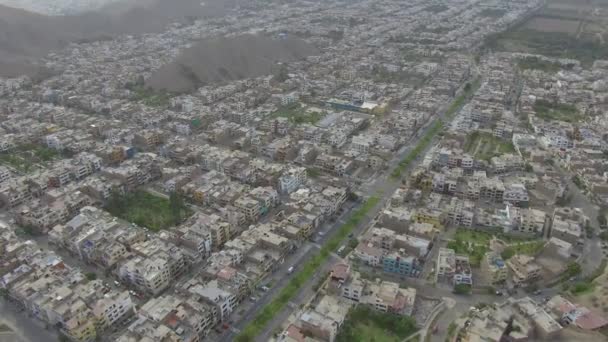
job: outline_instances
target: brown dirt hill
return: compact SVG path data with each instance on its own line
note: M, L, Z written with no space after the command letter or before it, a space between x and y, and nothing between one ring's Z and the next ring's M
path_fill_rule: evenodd
M186 23L194 19L204 17L220 17L234 7L238 0L206 0L203 7L200 0L131 0L121 4L114 4L98 11L68 16L47 16L0 5L0 76L13 76L38 70L35 61L52 50L61 48L74 41L87 41L110 37L120 34L138 34L162 31L169 23L177 22Z
M187 92L204 85L213 84L270 74L274 65L278 62L287 62L299 60L305 57L319 53L315 47L300 39L292 38L278 39L257 35L244 35L234 37L204 40L195 46L182 52L174 61L162 67L146 82L146 86L156 90L163 90L173 92Z

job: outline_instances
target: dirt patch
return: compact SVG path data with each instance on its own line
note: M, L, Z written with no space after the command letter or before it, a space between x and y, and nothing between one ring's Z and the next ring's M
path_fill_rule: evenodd
M579 21L573 20L559 19L536 17L530 21L524 26L525 28L543 32L559 32L571 34L575 34L579 26Z
M606 272L607 268L602 275L601 275L593 282L594 286L591 292L580 295L573 298L574 301L580 304L585 306L591 310L602 316L608 316L608 273Z

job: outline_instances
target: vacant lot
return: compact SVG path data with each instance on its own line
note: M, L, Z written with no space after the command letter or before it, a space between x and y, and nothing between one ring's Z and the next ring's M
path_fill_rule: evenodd
M537 116L543 119L547 120L551 120L569 122L580 122L582 118L577 109L577 108L572 105L568 104L556 103L551 102L542 100L537 100L534 105L534 109Z
M593 2L584 2L572 0L564 0L556 1L548 1L546 6L526 21L506 32L488 38L486 45L496 51L520 52L540 54L550 57L577 59L586 66L590 66L594 61L608 58L608 22L605 15L595 10L601 7L599 3Z
M114 195L109 201L106 208L113 215L153 231L157 231L177 225L192 213L177 197L171 199L162 198L141 190L130 194L122 195Z
M371 341L382 342L394 342L401 341L408 336L416 332L415 320L411 317L407 316L401 316L378 312L366 306L357 306L350 310L345 320L336 337L336 342L367 342Z
M605 315L608 314L608 271L604 268L599 276L595 279L587 279L571 286L570 291L576 295L575 300L576 302L585 306L595 312L601 315ZM605 267L604 262L602 265Z
M569 34L576 34L580 22L576 20L559 19L553 18L540 17L536 17L524 24L524 28L544 32L561 32Z
M511 153L515 152L513 144L509 141L498 138L489 133L476 131L468 135L465 142L464 147L465 152L470 154L478 159L489 161L492 157L507 153Z
M60 157L60 154L55 150L42 146L31 144L26 144L15 147L16 148L8 152L0 153L0 164L13 168L20 172L27 173L40 166L44 167L49 162Z

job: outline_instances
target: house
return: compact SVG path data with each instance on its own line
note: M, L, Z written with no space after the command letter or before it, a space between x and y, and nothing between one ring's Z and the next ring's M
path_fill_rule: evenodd
M535 262L533 257L521 254L517 254L507 261L507 265L512 273L512 279L515 284L522 285L526 285L531 283L541 278L541 267Z

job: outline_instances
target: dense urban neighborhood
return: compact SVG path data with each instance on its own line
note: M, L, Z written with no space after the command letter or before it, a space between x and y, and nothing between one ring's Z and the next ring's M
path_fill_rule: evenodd
M352 342L385 341L607 341L608 333L608 79L608 2L601 0L461 0L257 1L240 5L218 18L193 18L187 23L174 23L162 31L74 42L43 57L44 74L0 79L0 335L19 341L195 342L200 341ZM63 14L70 4L29 1L44 14Z

